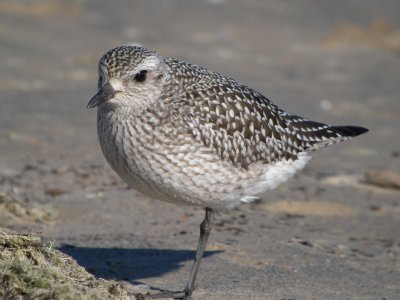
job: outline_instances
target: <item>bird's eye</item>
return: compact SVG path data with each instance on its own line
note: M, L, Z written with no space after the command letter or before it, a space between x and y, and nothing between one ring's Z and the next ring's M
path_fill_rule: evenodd
M146 80L147 72L149 71L145 70L141 70L141 71L135 74L134 79L135 81L140 82L144 82Z

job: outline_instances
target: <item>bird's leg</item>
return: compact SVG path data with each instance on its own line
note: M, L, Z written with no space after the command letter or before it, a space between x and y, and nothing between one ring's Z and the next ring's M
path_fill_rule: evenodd
M195 258L190 274L189 278L184 291L185 295L184 300L189 300L194 290L194 286L198 270L200 265L201 259L203 256L206 245L214 223L215 214L215 210L210 208L206 208L206 212L205 217L203 221L200 226L200 234L196 254Z
M201 259L203 256L206 245L214 223L215 212L216 211L210 208L206 208L206 212L205 217L203 221L200 225L200 234L195 258L192 267L189 278L185 287L184 291L177 292L173 292L165 291L159 294L147 295L144 297L147 299L154 299L169 298L186 300L190 300L192 294L194 290L194 286L198 270L200 265Z

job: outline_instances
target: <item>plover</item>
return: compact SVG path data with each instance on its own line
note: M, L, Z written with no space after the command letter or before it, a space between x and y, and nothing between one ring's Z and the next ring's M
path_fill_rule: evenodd
M312 151L346 140L366 132L365 128L354 126L332 126L310 120L285 112L260 93L233 79L196 65L172 58L166 58L154 51L138 46L120 46L109 51L100 59L99 66L98 92L88 103L89 108L98 107L97 122L100 145L106 159L116 173L131 186L138 191L155 198L181 205L204 207L207 214L200 227L200 235L196 256L184 291L163 296L171 296L177 299L191 299L198 269L213 223L216 210L235 207L256 199L264 192L287 180L306 165Z

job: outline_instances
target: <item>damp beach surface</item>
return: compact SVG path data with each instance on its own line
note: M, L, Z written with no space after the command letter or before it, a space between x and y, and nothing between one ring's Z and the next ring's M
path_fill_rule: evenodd
M132 292L154 289L182 289L192 263L203 210L176 206L144 197L126 186L105 162L97 140L95 111L86 109L86 104L97 91L97 61L103 53L116 45L139 43L164 55L184 59L232 77L252 87L289 112L314 120L336 125L358 125L371 129L367 134L317 152L303 171L258 201L218 215L199 273L194 299L398 299L400 294L400 241L398 230L400 223L400 142L398 135L400 121L400 6L397 1L363 1L362 5L346 1L298 1L294 2L224 1L113 1L44 1L3 1L0 5L0 67L0 227L22 233L36 232L47 243L86 269L87 273L75 273L118 282L120 290ZM36 237L27 240L41 249Z

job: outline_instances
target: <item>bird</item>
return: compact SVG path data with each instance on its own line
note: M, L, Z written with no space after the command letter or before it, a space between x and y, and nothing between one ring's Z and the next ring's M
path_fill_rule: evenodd
M194 64L173 58L165 57L155 51L139 46L128 45L114 48L105 53L99 61L98 91L88 103L87 108L97 108L97 129L99 142L103 153L110 166L126 183L141 193L160 200L184 206L200 207L205 209L205 217L200 226L200 234L195 257L189 278L183 291L145 296L149 298L166 297L188 300L192 298L199 266L215 219L216 212L222 209L230 209L260 198L262 194L286 181L306 165L314 151L365 133L368 129L357 126L333 126L311 120L286 112L260 93L234 79Z

